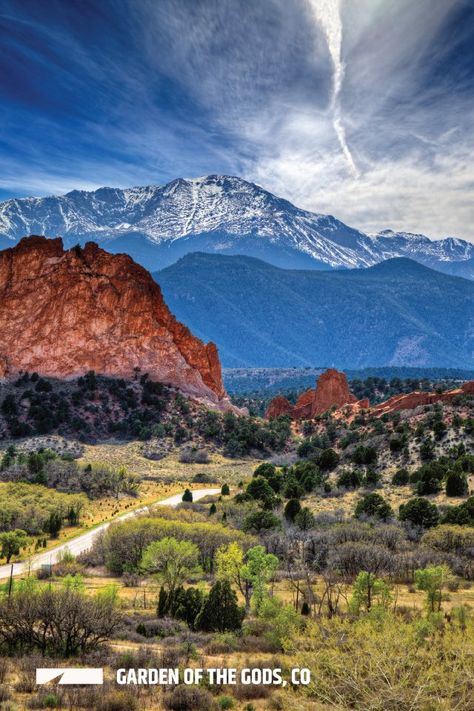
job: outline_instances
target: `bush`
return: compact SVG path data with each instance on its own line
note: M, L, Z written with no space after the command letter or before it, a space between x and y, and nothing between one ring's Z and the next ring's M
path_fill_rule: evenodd
M138 701L132 696L130 692L124 691L113 691L106 694L103 698L98 707L98 711L136 711L138 708Z
M233 698L228 696L220 696L217 701L219 708L225 711L229 709L233 709L235 706L235 702Z
M355 515L358 519L363 516L371 517L375 517L385 521L393 516L393 512L389 504L385 501L383 497L377 493L371 493L359 501L356 506Z
M246 493L254 499L262 503L265 508L272 508L274 504L275 498L274 491L266 479L263 477L258 476L258 477L253 478L247 487Z
M315 523L315 518L311 510L307 507L303 507L299 513L295 517L295 523L297 527L301 530L308 530L314 527Z
M465 496L468 492L468 484L467 479L465 473L455 470L448 472L446 479L446 495L449 497Z
M189 686L179 685L171 692L164 695L164 707L170 711L212 711L213 705L213 698L210 692L202 688Z
M362 483L363 479L361 472L356 469L354 470L343 470L339 476L337 480L337 486L341 488L354 489L360 487Z
M31 587L19 590L0 602L0 647L7 653L25 653L38 650L43 654L52 654L66 657L95 650L115 631L119 623L119 618L116 608L114 595L105 591L96 597L87 596L81 591L68 587L52 589L35 581ZM74 619L74 625L71 625L70 619Z
M439 513L437 507L426 499L421 497L411 498L406 504L399 505L399 517L401 521L407 521L416 526L424 528L429 528L438 524L439 520Z
M297 515L301 510L301 506L300 502L296 499L290 499L287 503L285 507L284 512L285 518L292 523Z
M336 451L330 448L327 448L322 451L317 460L320 467L325 470L331 470L335 468L339 462L339 456Z
M352 460L355 464L364 465L375 465L377 462L377 452L375 448L370 446L358 445L355 450L352 456Z
M261 531L273 529L281 527L280 520L271 511L256 511L247 515L244 520L242 528L246 532L255 532L257 533Z
M410 479L409 473L406 468L402 468L397 470L394 474L392 478L392 484L398 486L403 486L408 484Z

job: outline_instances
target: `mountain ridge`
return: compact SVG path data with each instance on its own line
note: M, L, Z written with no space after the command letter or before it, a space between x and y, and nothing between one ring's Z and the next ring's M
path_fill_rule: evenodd
M392 257L406 256L439 270L474 279L474 244L452 237L435 241L423 235L385 230L372 236L351 227L334 217L301 209L255 184L234 176L210 175L192 179L178 178L164 185L127 188L100 188L94 191L75 190L58 197L12 199L0 203L0 237L3 242L16 241L27 234L61 235L67 247L93 240L112 252L126 252L148 269L164 268L186 254L197 251L254 256L277 266L302 269L341 269L366 267Z
M275 367L324 365L341 369L379 366L474 367L474 284L468 279L447 275L404 258L395 259L364 269L324 271L312 270L285 270L251 257L195 253L154 274L172 311L202 339L216 341L224 367Z

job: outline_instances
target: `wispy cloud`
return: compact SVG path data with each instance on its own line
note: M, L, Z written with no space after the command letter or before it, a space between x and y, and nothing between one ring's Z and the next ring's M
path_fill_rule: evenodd
M311 210L333 213L354 226L373 232L388 226L441 237L450 234L474 240L473 173L471 162L474 137L472 28L474 24L473 4L459 0L268 0L252 3L236 0L104 0L99 4L54 3L54 12L41 3L0 0L0 21L8 39L0 58L2 111L0 117L0 194L47 194L82 187L161 183L176 177L218 172L241 174Z

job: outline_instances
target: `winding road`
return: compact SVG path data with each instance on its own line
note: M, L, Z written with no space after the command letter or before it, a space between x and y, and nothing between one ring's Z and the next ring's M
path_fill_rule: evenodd
M112 520L103 523L93 529L82 534L45 552L33 556L24 562L13 563L13 575L16 576L39 568L43 565L54 564L66 550L76 556L90 549L96 536L108 528L113 523L119 522L144 513L155 506L165 506L176 507L182 500L182 492L167 498L123 514ZM192 491L193 501L197 501L207 496L219 494L220 488L207 488ZM10 577L12 564L0 566L0 580Z

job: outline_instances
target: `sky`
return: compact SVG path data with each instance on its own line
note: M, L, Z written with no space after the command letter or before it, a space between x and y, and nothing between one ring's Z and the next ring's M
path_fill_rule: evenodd
M212 173L239 175L314 212L329 213L370 234L385 228L423 233L436 238L454 236L474 241L474 0L131 0L0 0L0 198L62 194L72 189L161 184L179 177L195 177Z

